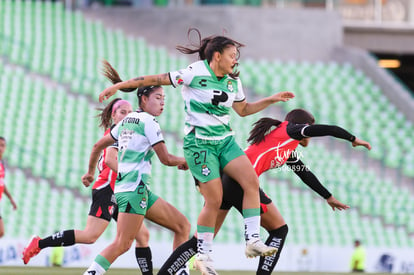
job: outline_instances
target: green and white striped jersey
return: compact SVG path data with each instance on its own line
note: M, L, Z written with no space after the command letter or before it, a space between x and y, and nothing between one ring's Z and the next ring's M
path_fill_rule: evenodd
M114 139L118 141L118 177L116 182L114 191L115 193L122 192L134 191L139 184L141 180L148 186L150 182L151 174L151 157L155 154L151 147L164 140L160 127L154 116L144 112L137 111L129 114L111 130L111 134Z
M229 123L230 116L230 112L233 102L243 101L245 98L240 79L233 78L227 75L220 79L216 77L206 60L194 62L185 69L169 73L170 79L174 87L182 85L182 93L185 103L185 108L186 114L184 131L186 135L194 129L197 138L209 140L221 140L233 133Z

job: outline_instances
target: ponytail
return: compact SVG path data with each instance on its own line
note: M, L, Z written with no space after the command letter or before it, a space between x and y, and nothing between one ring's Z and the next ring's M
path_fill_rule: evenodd
M110 81L114 84L118 83L123 81L120 77L117 71L113 67L107 60L103 60L102 63L103 63L102 74ZM121 91L129 93L134 91L138 88L123 88L125 89L121 89Z
M259 119L256 123L255 121L253 129L250 131L250 135L247 140L250 144L257 144L263 141L265 137L268 133L270 131L271 127L278 127L281 123L281 121L267 117Z

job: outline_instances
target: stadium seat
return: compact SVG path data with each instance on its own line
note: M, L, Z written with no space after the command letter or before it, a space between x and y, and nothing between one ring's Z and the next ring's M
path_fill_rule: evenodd
M14 138L8 143L7 162L16 170L8 174L13 193L17 200L38 206L32 210L25 208L24 216L40 212L44 218L37 220L22 217L4 216L11 220L6 229L17 237L28 237L35 231L45 235L58 228L76 225L79 229L84 225L85 219L74 219L87 214L91 189L83 187L79 180L85 169L91 148L103 133L94 117L98 113L95 109L97 95L110 84L99 72L101 58L105 58L119 70L121 76L126 79L142 74L158 73L185 68L188 64L188 58L168 55L166 49L152 46L142 38L127 37L121 30L107 30L101 22L86 21L80 12L64 11L62 2L38 1L8 1L0 1L0 21L11 28L0 29L0 53L12 66L0 62L0 115L12 118L0 124L0 133ZM325 185L342 201L351 205L352 209L343 213L332 212L324 200L314 193L291 171L274 170L260 177L263 188L272 198L292 229L289 234L289 244L324 243L328 245L349 245L356 236L365 238L368 245L398 245L402 247L413 244L409 234L414 232L414 224L409 217L413 210L413 196L399 186L350 162L343 154L334 151L336 145L325 147L317 143L311 150L303 149L304 161ZM347 63L252 60L247 59L240 63L241 79L249 96L268 96L278 91L289 90L295 92L296 99L280 105L286 111L295 108L306 108L313 112L318 122L341 125L359 136L369 139L374 148L366 154L367 158L381 161L385 168L399 169L403 175L414 178L412 166L414 151L413 140L409 139L414 127L390 102L367 76ZM190 173L163 166L154 160L154 191L175 205L192 221L196 220L202 205L202 197L195 190ZM181 154L184 121L183 102L179 90L166 86L166 108L159 121L165 135L167 147L172 153ZM243 240L241 216L232 210L217 240L225 242L239 242ZM232 114L232 126L236 132L236 140L243 149L247 146L248 128L264 114L260 113L242 118ZM170 234L153 226L155 240L170 240ZM25 121L26 127L15 127L19 116L36 120L36 127ZM33 198L25 200L21 182L29 182ZM58 83L58 88L38 78L34 80L28 74L39 74ZM33 230L13 230L17 225L34 223ZM385 126L398 133L393 140L382 130ZM136 106L136 94L117 94L131 101ZM405 202L405 208L395 200L384 199L391 195ZM109 239L114 235L116 227L112 227L104 236ZM21 169L31 172L36 179L28 179ZM46 205L41 198L50 198L50 205ZM74 209L62 214L59 208ZM67 215L67 221L58 219L59 215ZM316 225L309 228L304 226L305 222ZM17 88L14 83L28 83ZM378 196L365 196L369 191ZM72 191L60 193L63 188ZM336 230L340 224L340 235ZM33 188L37 183L42 187Z

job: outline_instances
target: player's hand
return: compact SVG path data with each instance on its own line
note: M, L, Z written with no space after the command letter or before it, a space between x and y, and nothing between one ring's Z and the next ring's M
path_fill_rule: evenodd
M177 168L180 170L188 170L189 168L187 163L185 161L184 163L177 165Z
M336 208L337 209L341 211L344 210L351 208L347 205L342 203L332 196L326 200L327 202L331 207L334 212Z
M17 210L17 206L15 202L13 201L15 200L11 200L11 203L13 207L13 210Z
M276 93L276 94L272 96L276 103L277 102L281 101L285 102L295 97L294 93L288 91L284 91L282 92Z
M366 141L362 140L358 138L355 138L354 142L352 142L352 145L353 147L360 146L366 147L368 150L371 150L371 146L370 143L369 143Z
M102 103L103 101L108 99L117 92L117 90L114 86L114 85L112 86L107 88L102 91L99 96L99 102L101 102Z
M85 187L89 187L90 185L94 180L94 175L92 175L88 173L85 173L87 174L83 175L81 179L83 184Z

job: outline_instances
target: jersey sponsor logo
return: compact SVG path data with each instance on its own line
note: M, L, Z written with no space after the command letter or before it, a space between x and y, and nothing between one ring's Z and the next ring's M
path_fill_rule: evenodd
M140 119L139 118L127 117L122 120L122 125L121 123L122 127L125 123L127 123L139 124L140 123Z
M212 100L212 104L216 106L218 106L220 102L226 102L228 100L228 96L226 92L214 90L213 93L214 95Z
M92 270L91 271L87 271L87 274L96 275L96 271Z
M121 133L120 132L119 143L119 150L121 153L121 155L119 159L122 161L124 157L127 147L128 149L128 144L129 142L132 138L134 134L134 131L132 130L123 129Z

